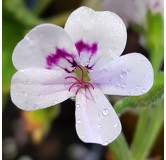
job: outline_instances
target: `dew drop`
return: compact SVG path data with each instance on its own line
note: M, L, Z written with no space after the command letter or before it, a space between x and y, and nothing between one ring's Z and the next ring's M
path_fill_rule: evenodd
M96 96L92 97L95 99L98 97Z
M146 92L146 89L144 87L141 92L144 93Z
M80 124L81 122L81 120L79 118L77 121L77 124Z
M97 124L99 125L96 127L101 128L101 124Z
M116 85L118 88L120 85L119 81Z
M140 86L138 85L134 88L137 90L138 90Z
M27 96L27 93L26 92L22 92L23 96Z
M55 100L55 106L58 102L58 100Z
M145 78L145 74L142 74L142 78Z
M80 108L80 104L76 104L76 107L79 108Z
M20 99L20 95L18 95L17 98Z
M109 114L109 110L108 109L104 109L102 112L103 115L106 116Z
M25 82L25 84L31 84L31 81L28 79L26 79Z
M108 72L108 69L104 68L103 69L104 72Z
M121 79L122 78L125 78L127 75L127 71L123 69L120 74Z
M118 124L114 124L114 128L117 128L118 126Z
M123 90L126 86L127 85L123 83L121 86Z
M103 144L106 145L109 143L108 140L108 138L105 138L105 140Z

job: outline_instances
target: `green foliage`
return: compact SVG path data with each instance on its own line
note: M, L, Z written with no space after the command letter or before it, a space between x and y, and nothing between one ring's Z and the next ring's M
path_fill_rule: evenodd
M117 139L109 145L109 150L110 148L112 152L115 159L118 160L132 160L131 158L131 154L127 143L125 138L123 134L121 133Z
M162 125L164 120L164 114L163 99L160 99L159 101L154 108L150 109L146 108L141 115L137 126L134 138L132 144L131 148L132 154L132 159L135 160L144 160L148 156L153 145L156 139Z
M52 0L37 0L37 3L33 9L33 12L38 15L41 14L50 3Z
M157 73L159 71L163 61L164 55L164 27L163 18L161 14L160 13L154 14L153 13L149 11L147 14L146 33L145 31L146 47L147 48L150 54L150 59L152 63L155 73Z
M2 62L3 60L2 69L2 74L3 92L4 94L8 94L9 93L10 85L11 78L15 71L14 67L12 63L12 53L14 48L19 40L21 40L24 34L25 30L25 26L20 23L15 19L13 17L9 12L5 11L3 11L3 18L2 35L2 41L3 39L2 48Z
M43 22L43 21L38 17L31 11L26 7L25 2L24 0L7 0L5 1L4 2L4 8L13 15L16 19L22 23L27 26L31 26L32 27L37 25Z
M142 107L147 107L154 106L157 102L163 96L164 92L164 73L162 72L155 76L155 80L153 86L149 92L143 95L139 96L131 97L127 97L116 103L115 106L114 105L116 111L119 115L123 113L131 108Z

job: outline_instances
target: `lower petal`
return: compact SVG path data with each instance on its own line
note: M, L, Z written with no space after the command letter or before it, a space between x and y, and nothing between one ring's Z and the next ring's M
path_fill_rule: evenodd
M74 92L69 92L68 89L73 82L70 83L70 81L65 81L65 77L69 75L64 71L65 72L60 71L43 69L38 69L32 68L34 69L27 69L16 72L12 79L11 86L11 97L14 104L21 109L26 110L35 110L45 108L50 106L55 105L64 101L70 97L74 96Z
M142 55L137 53L131 53L133 54L128 54L120 57L114 60L109 62L109 63L95 71L90 73L90 79L100 87L104 94L115 95L141 95L149 91L153 84L154 77L153 73L153 69L148 59Z
M76 97L76 127L77 133L80 139L85 142L92 143L96 143L100 144L105 145L112 142L113 141L117 138L121 131L121 124L117 115L113 108L107 99L101 91L95 86L94 90L86 88L81 90Z

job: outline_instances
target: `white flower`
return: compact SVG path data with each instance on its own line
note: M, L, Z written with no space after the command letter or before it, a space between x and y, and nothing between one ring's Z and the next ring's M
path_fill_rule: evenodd
M130 23L134 23L145 26L146 21L146 14L149 8L154 14L157 13L161 13L163 16L164 8L164 1L162 0L104 0L101 4L101 8L105 10L108 10L116 13L122 18L126 25L127 25Z
M11 89L11 97L13 102L20 108L24 110L34 110L48 107L62 102L71 97L76 96L76 129L79 137L83 142L98 143L104 145L106 145L116 139L121 131L121 123L113 108L104 94L113 95L140 95L146 93L151 87L153 83L153 70L151 64L142 54L134 53L119 57L124 49L126 42L127 35L125 26L120 17L111 12L96 12L89 8L85 7L81 7L73 12L68 19L64 29L55 25L49 24L45 24L37 26L28 33L23 40L18 43L13 54L13 63L18 71L12 78ZM78 77L78 72L82 74Z

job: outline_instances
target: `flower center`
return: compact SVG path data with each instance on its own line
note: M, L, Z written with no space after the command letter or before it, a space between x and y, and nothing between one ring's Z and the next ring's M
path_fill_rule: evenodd
M68 91L70 92L73 87L77 87L78 88L75 93L77 95L79 91L83 88L86 88L90 86L93 90L94 88L94 87L90 81L88 74L88 73L87 69L80 66L77 66L75 73L76 73L77 77L72 76L68 76L64 78L67 79L73 79L76 81L69 87Z

